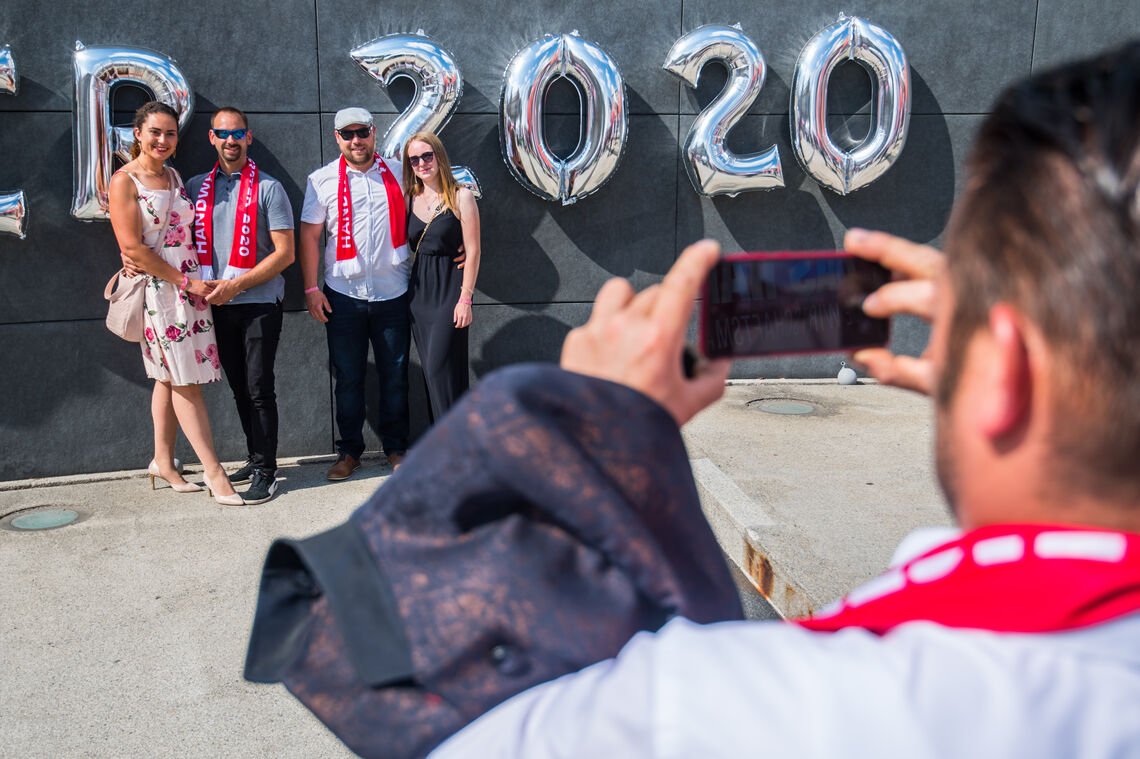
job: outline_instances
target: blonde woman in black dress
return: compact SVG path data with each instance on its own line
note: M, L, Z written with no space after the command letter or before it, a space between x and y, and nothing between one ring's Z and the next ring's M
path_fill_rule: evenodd
M472 320L472 299L480 261L480 219L474 195L455 181L444 146L432 132L418 132L406 143L403 159L403 183L409 194L407 236L413 260L409 286L412 334L423 368L429 401L429 418L434 424L459 398L469 386L468 351L468 328ZM454 261L461 249L466 256L463 268L457 268Z

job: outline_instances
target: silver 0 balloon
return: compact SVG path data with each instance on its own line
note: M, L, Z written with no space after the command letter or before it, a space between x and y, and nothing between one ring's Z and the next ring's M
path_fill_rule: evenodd
M193 94L188 81L175 61L160 53L140 48L112 46L86 46L77 41L73 58L75 87L73 116L74 146L74 191L71 213L77 220L107 220L108 191L112 172L113 155L129 162L134 137L132 127L116 127L111 122L111 91L114 86L125 83L142 86L150 91L155 99L171 106L179 114L178 129L184 129L193 115Z
M668 54L663 68L676 76L691 88L696 88L700 74L705 65L714 61L722 62L729 72L724 90L698 116L689 130L684 146L684 164L691 183L699 194L710 196L725 194L734 196L741 192L779 188L785 186L778 147L774 145L758 153L738 155L729 150L725 144L728 133L744 115L762 89L766 76L766 64L759 48L740 28L730 26L706 25L689 32L675 42Z
M420 131L429 131L438 135L449 121L462 95L463 81L461 71L450 53L419 31L415 34L395 34L377 38L350 51L350 57L365 71L387 89L396 78L406 77L414 83L415 91L412 101L387 130L378 145L378 151L385 157L401 159L404 146L411 136ZM453 166L454 177L478 197L482 195L478 180L467 167Z
M841 16L837 23L817 33L804 48L795 66L791 89L791 137L796 158L815 181L844 196L878 179L894 164L904 148L909 125L911 89L907 59L897 39L882 28L856 17ZM860 144L843 149L829 135L826 122L828 82L834 69L846 60L854 60L864 68L871 79L874 103L868 135Z
M539 39L518 52L506 68L500 102L500 134L503 157L512 175L528 190L543 198L569 205L597 191L615 172L622 156L628 133L628 117L624 82L615 62L598 46L573 33ZM550 150L545 137L545 94L552 83L561 76L569 79L580 92L583 111L583 127L576 150L566 159L559 158Z
M27 223L27 207L25 195L22 189L12 193L0 193L0 233L15 236L25 240ZM0 94L17 95L19 87L19 79L14 58L9 46L0 47Z

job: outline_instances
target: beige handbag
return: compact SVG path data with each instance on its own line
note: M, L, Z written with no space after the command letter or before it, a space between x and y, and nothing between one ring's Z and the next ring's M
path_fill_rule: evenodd
M104 290L104 298L109 302L106 326L112 333L130 342L142 342L144 335L145 287L150 275L144 273L130 278L124 270L120 270L111 277ZM171 206L166 215L166 220L158 235L159 245L163 244L171 219L170 212L176 192L175 182L171 180Z
M145 287L149 277L144 273L129 279L124 270L120 270L111 277L104 290L104 298L109 301L106 325L111 332L127 341L142 342L144 333Z

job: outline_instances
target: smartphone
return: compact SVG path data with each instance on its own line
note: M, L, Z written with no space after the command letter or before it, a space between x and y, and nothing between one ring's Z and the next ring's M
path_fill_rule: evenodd
M839 352L886 345L889 340L889 320L867 317L861 309L865 297L890 280L890 272L882 266L841 251L808 251L800 252L746 253L724 255L707 278L702 294L699 338L701 353L710 358L733 358Z

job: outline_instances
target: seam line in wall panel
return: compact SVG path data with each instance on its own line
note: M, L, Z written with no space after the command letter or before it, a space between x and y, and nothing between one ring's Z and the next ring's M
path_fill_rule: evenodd
M1035 12L1033 34L1031 44L1029 73L1033 74L1035 67L1036 37L1040 16L1040 0L1037 0L1035 7Z

